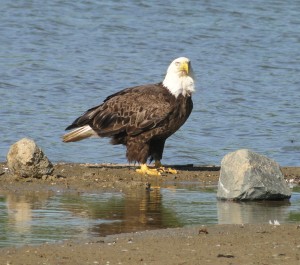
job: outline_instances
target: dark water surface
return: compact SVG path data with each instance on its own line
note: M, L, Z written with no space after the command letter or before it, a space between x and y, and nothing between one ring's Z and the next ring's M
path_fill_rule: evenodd
M0 15L0 161L4 161L10 145L25 136L33 138L42 148L51 161L103 163L107 162L126 163L123 147L110 146L107 139L87 141L63 145L60 139L65 127L87 109L102 102L106 96L123 88L135 85L161 81L170 61L179 56L188 56L192 61L197 80L197 91L194 95L194 110L190 118L183 128L167 142L164 162L170 164L183 163L206 164L220 164L220 160L227 152L241 148L249 148L275 159L282 165L299 165L300 149L300 2L295 0L239 1L138 1L47 1L25 0L11 1L5 0L1 2Z
M294 188L290 202L262 202L244 203L222 202L216 200L216 186L206 187L196 183L183 183L175 186L171 183L160 188L154 189L150 192L143 189L133 191L127 194L119 193L99 193L95 194L79 193L62 193L58 191L45 193L37 192L0 194L0 247L11 246L20 246L26 244L37 244L47 242L55 242L67 239L83 239L119 233L173 227L181 227L191 225L265 223L276 220L280 223L300 223L300 189Z

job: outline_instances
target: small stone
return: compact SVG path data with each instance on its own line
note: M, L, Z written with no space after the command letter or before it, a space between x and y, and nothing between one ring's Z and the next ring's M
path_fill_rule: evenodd
M44 154L43 152L36 144L33 140L27 138L23 138L11 146L7 155L7 162L9 170L12 174L23 177L42 178L43 175L50 175L54 169L52 164Z
M218 185L217 198L225 200L281 200L290 198L291 192L286 182L278 164L265 156L258 154L246 149L242 149L228 154L222 159L221 165L220 176Z

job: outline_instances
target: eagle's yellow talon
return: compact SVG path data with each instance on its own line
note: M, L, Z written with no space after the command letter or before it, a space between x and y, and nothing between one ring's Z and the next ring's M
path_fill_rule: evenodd
M160 172L161 172L173 174L177 174L178 173L177 170L170 168L160 167L156 169Z
M167 173L176 174L178 173L177 170L171 168L167 168Z
M154 169L150 168L145 164L142 164L140 169L136 169L137 174L138 173L150 175L159 176L161 175L159 171L155 168Z
M166 168L162 166L161 162L157 160L156 162L155 160L155 166L159 172L169 173L172 174L176 174L178 173L177 170L170 168Z

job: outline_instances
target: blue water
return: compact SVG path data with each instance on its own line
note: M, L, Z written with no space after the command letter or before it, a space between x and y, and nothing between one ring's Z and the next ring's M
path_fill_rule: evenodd
M242 148L248 148L274 159L282 165L299 165L300 149L300 2L294 0L240 1L236 0L222 1L109 1L83 0L68 2L55 0L51 1L24 0L12 1L5 0L0 3L0 134L1 138L0 161L4 161L10 145L24 137L31 137L42 148L51 161L103 163L126 163L124 147L110 146L107 139L94 139L77 143L63 144L60 138L66 126L87 109L100 103L108 95L126 87L161 81L170 61L179 56L186 56L191 59L197 80L197 91L194 95L194 111L185 126L167 141L163 163L219 164L225 153Z

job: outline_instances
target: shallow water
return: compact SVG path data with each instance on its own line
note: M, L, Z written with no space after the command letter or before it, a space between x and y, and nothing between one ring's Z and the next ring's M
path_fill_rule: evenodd
M109 146L108 140L91 140L63 145L60 138L66 126L87 109L100 103L108 95L128 86L161 81L170 61L179 56L191 57L197 80L197 91L194 96L194 111L185 126L167 141L164 162L168 164L219 164L225 153L241 148L249 148L275 159L282 165L299 165L300 149L300 52L299 26L300 22L300 2L292 0L244 1L233 0L222 1L168 1L83 1L67 2L55 0L45 3L25 0L11 1L3 0L1 4L0 15L0 117L0 161L4 161L10 145L24 137L31 137L38 143L53 162L59 161L101 163L126 163L123 147Z
M134 191L130 194L116 193L104 193L98 194L78 193L42 192L12 193L0 194L0 247L11 246L20 246L26 244L37 244L47 242L55 242L67 239L82 239L119 233L173 227L181 227L190 225L265 223L276 220L282 223L300 222L300 189L294 189L290 202L267 202L244 203L222 202L216 200L216 187L205 187L195 183L183 183L175 186L171 183L166 186L148 191L142 190Z

